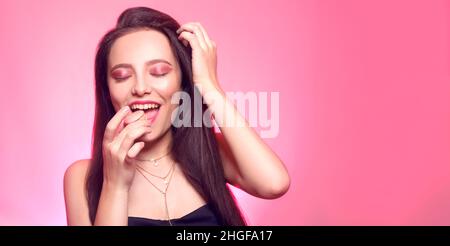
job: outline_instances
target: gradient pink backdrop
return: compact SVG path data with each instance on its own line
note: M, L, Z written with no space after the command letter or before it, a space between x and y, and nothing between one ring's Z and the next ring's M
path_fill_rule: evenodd
M219 74L222 85L228 91L280 91L280 130L278 138L266 140L285 162L292 177L291 189L279 200L262 200L234 190L251 225L450 225L450 35L450 2L442 0L424 1L359 0L299 1L103 1L0 1L0 108L2 112L0 126L0 225L66 225L63 195L63 174L68 165L78 159L89 157L94 108L93 85L93 58L98 40L114 23L121 11L128 7L143 5L165 11L183 23L187 21L200 21L219 47Z

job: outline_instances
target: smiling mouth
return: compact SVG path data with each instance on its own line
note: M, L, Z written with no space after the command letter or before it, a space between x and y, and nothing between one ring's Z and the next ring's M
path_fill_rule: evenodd
M151 103L147 104L134 104L130 106L131 110L134 112L139 110L143 110L145 112L151 110L157 110L159 109L161 105L159 104L154 103Z
M131 111L134 112L140 110L144 111L145 114L147 119L152 123L154 122L158 114L161 105L157 103L148 103L144 104L132 104L130 107Z

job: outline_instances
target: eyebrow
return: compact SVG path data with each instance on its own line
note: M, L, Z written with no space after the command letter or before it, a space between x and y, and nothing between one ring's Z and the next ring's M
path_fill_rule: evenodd
M149 66L158 63L163 62L161 63L165 63L171 66L172 66L172 64L166 60L162 59L152 59L154 60L150 60L144 63L146 64L144 65ZM128 68L132 68L132 65L127 63L121 63L113 66L110 70L111 71L117 68L121 67Z

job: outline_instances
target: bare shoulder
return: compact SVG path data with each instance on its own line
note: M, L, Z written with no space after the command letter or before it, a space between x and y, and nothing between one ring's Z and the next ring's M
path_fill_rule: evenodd
M86 176L90 163L90 159L85 159L83 160L79 160L71 164L66 170L64 176L64 194L66 209L67 221L68 225L90 225L88 206L85 187Z
M86 179L87 172L90 164L90 160L88 159L82 159L84 160L80 160L76 161L69 166L66 170L64 176L64 185L65 189L67 188L71 190L74 188L79 189L79 188L83 188L84 190L84 186Z
M64 177L65 181L67 179L73 180L74 178L77 179L82 179L83 183L84 183L85 178L89 167L90 161L89 159L82 159L84 160L80 160L76 161L69 166L66 170Z

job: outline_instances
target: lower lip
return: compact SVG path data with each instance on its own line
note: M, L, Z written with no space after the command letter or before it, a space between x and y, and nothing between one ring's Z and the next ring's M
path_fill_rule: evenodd
M150 122L150 123L154 124L153 123L156 119L158 115L160 108L159 108L155 110L149 110L145 112L146 117Z

